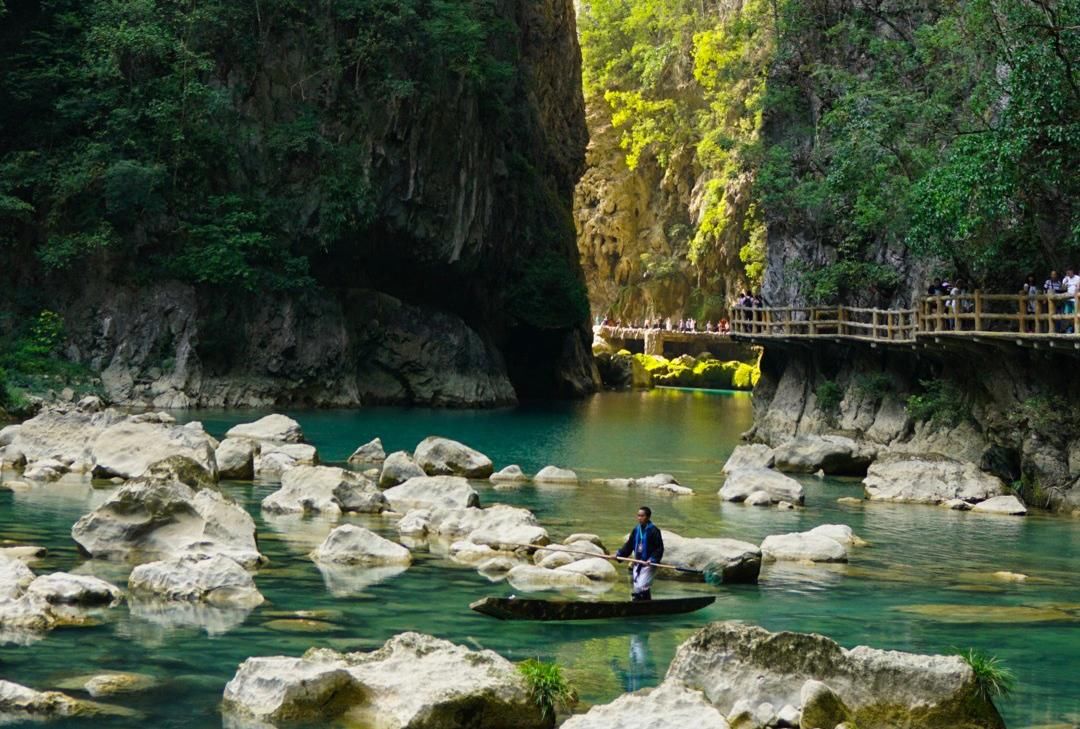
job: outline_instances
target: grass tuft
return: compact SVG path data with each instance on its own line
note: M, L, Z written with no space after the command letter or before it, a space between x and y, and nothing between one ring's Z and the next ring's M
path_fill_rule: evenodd
M554 717L556 707L560 705L571 706L576 700L576 694L562 673L561 667L555 663L544 663L537 658L525 660L517 665L518 670L522 675L534 700L540 709L543 717Z
M995 656L989 656L974 649L969 649L965 651L961 651L956 654L971 667L975 675L975 679L978 692L982 698L989 701L996 697L1005 697L1013 690L1016 681L1015 674L1004 666L999 658Z

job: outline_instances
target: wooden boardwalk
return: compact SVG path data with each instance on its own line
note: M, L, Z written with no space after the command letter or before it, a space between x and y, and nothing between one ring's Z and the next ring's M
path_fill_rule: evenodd
M848 341L869 343L873 345L917 346L946 343L993 343L1080 351L1080 295L990 295L977 292L967 295L922 297L912 309L882 309L839 306L825 307L736 307L731 324L732 338L753 343L779 342Z

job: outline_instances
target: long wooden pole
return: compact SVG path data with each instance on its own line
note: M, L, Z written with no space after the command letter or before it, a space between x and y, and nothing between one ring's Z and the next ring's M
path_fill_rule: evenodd
M704 571L675 565L660 563L650 562L628 557L620 557L615 555L597 554L580 550L567 549L562 545L536 545L509 543L500 543L509 546L537 550L546 549L553 552L559 552L601 558L617 562L626 562L677 570L683 572L703 574Z

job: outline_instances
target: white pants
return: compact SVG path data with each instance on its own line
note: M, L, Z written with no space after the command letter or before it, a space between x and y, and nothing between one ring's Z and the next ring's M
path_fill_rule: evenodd
M631 565L632 587L632 593L639 594L650 590L655 574L656 568L652 566L648 566L637 564Z

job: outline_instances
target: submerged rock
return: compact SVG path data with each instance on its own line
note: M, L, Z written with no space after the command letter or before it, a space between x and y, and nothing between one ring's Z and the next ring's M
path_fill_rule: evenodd
M600 729L666 727L692 729L731 729L723 714L709 702L701 691L689 689L670 683L665 683L657 688L623 695L611 703L592 707L587 713L573 716L561 725L562 729Z
M462 725L464 716L472 729L538 729L549 726L513 664L490 651L474 651L419 633L403 633L392 638L375 652L342 654L326 649L312 649L301 658L276 657L248 658L225 687L223 708L228 720L249 718L261 721L299 721L326 723L340 718L346 723L374 726L419 729L443 729Z
M424 508L461 508L479 506L479 496L464 477L438 476L428 477L424 476L411 478L407 481L383 492L392 509L399 512L406 512L411 509Z
M377 437L367 443L360 446L348 457L348 464L380 464L385 461L386 456L381 439Z
M599 482L606 485L627 488L644 488L676 495L693 495L693 490L680 484L671 474L657 474L652 476L636 478L600 479Z
M549 465L541 469L533 478L533 482L540 483L578 484L579 480L577 474L571 470Z
M457 441L431 435L418 444L413 455L415 461L429 476L448 475L479 479L491 476L494 471L492 461L487 456Z
M524 482L529 480L527 475L523 473L522 469L517 465L509 465L499 471L492 474L488 479L494 483L507 483Z
M348 565L408 565L412 562L411 554L407 548L386 539L365 528L350 524L346 524L335 528L318 548L312 552L311 557L315 562Z
M971 509L972 512L988 513L1021 516L1027 515L1027 509L1023 503L1013 494L992 497L974 505Z
M498 504L484 509L475 507L422 509L408 512L398 525L399 534L417 537L427 536L450 540L465 539L473 543L489 546L496 550L515 550L519 545L545 544L549 541L547 531L541 527L532 512L521 508Z
M819 534L805 532L767 536L760 546L766 561L846 562L848 558L847 548L835 539Z
M819 719L827 722L838 716L864 729L892 729L900 725L928 729L1004 729L1004 723L991 702L980 695L973 670L957 656L931 656L881 650L860 646L848 651L824 636L786 632L772 633L756 626L733 622L719 622L706 627L680 646L664 680L703 691L713 705L726 713L741 699L755 706L766 702L776 706L803 706L802 726L808 726L824 700L811 698L823 691L809 682L822 682L851 713L848 719L835 712Z
M132 593L149 594L164 600L200 601L215 605L251 607L261 604L264 600L250 574L232 560L219 554L210 557L186 556L143 564L135 567L130 574L128 586Z
M380 513L389 507L387 500L374 483L357 473L334 467L298 465L284 473L281 478L281 488L264 499L261 505L263 510L273 513L318 513L335 516L343 512Z
M725 583L757 583L760 571L763 552L755 545L737 540L724 538L685 538L671 531L664 531L663 536L665 546L664 561L697 570L708 571L711 579L718 579ZM657 579L700 581L706 579L704 574L690 574L673 570L657 570Z
M866 496L869 500L937 504L954 499L975 503L1005 493L1004 483L998 478L980 470L973 464L933 455L885 454L872 464L863 482Z
M242 508L215 490L195 490L181 482L138 479L123 486L98 508L79 519L72 528L72 537L84 552L95 558L135 561L151 561L186 555L225 555L247 568L258 564L262 558L257 548L254 521Z
M761 468L744 468L729 472L723 486L719 491L720 497L726 501L741 502L757 491L766 491L773 502L786 501L799 504L804 504L804 489L796 480L771 469Z
M548 569L533 565L519 565L512 568L507 574L507 579L515 588L526 592L553 589L565 589L590 590L593 586L593 581L584 574L572 571L565 571L561 569Z
M379 478L378 484L380 488L387 488L395 486L415 477L422 477L426 475L425 471L417 464L407 452L397 451L389 455L384 462Z
M158 681L152 676L137 673L111 671L100 673L76 676L63 680L57 684L57 688L68 690L79 690L87 692L91 697L111 696L112 695L141 692L158 686Z
M4 680L0 680L0 718L6 723L13 721L39 721L45 719L70 718L75 717L136 716L135 712L118 707L75 699L57 691L36 691L25 686Z

